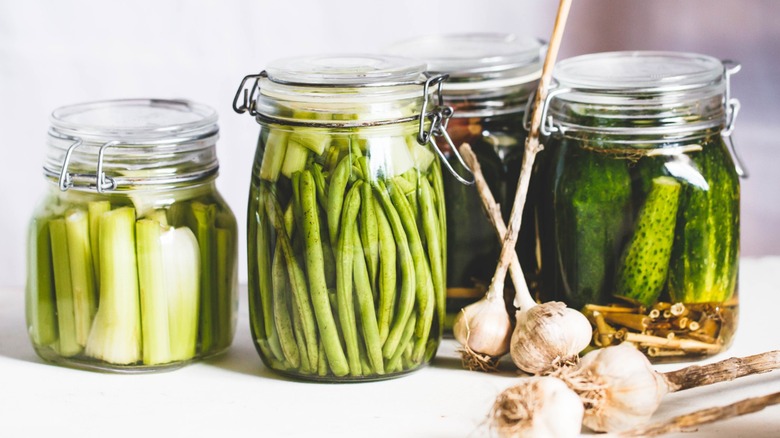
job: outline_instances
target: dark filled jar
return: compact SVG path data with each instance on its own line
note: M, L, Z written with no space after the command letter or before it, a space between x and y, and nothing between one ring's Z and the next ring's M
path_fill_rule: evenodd
M669 52L613 52L579 56L559 62L553 75L558 87L551 91L545 104L546 122L542 130L546 136L548 158L539 208L543 298L561 300L586 313L594 327L593 344L598 347L629 341L655 361L682 359L719 353L729 346L737 325L740 182L741 167L734 152L731 137L739 102L730 96L729 79L739 66L700 54Z
M237 303L237 226L234 216L215 186L218 169L216 142L218 138L217 114L211 107L187 101L134 99L93 102L62 107L52 112L44 174L50 185L30 224L26 305L28 331L37 355L50 362L81 368L120 372L141 372L175 368L225 351L233 341Z
M444 102L455 109L447 127L455 146L469 143L480 164L488 185L507 222L512 208L522 162L527 131L524 127L524 117L529 98L537 85L546 44L541 40L500 33L464 33L420 37L393 45L388 50L393 53L425 60L430 71L450 75L443 85ZM484 212L476 186L462 184L454 175L445 173L443 177L445 201L447 206L447 327L451 329L452 319L462 308L484 296L493 276L500 251L500 242L494 228ZM520 262L531 289L535 291L538 278L537 243L532 206L536 200L535 185L530 190L518 240L517 250ZM440 140L440 145L451 165L460 171L461 165L448 144ZM512 298L505 300L511 306Z
M234 110L254 116L261 128L253 166L248 209L249 305L252 335L258 353L268 368L298 378L333 382L376 380L402 375L428 363L435 354L440 341L444 311L446 220L441 167L433 137L446 134L441 124L450 114L436 99L443 76L426 76L423 63L398 57L362 55L291 58L272 62L264 72L245 77L234 101Z

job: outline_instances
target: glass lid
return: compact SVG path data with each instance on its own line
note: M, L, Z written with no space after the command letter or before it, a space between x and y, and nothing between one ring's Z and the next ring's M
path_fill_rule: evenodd
M561 61L555 67L554 78L564 87L586 90L625 90L666 92L704 87L721 82L724 70L722 62L715 58L700 54L672 52L636 51L598 53L579 56Z
M51 126L61 134L81 137L92 140L111 140L132 142L161 140L173 137L208 135L216 132L217 112L209 106L184 100L139 99L99 101L61 107L53 111L50 117Z
M386 50L390 53L425 60L431 72L450 74L450 82L446 87L452 83L477 81L500 78L520 78L519 82L527 82L538 78L546 45L543 41L534 38L522 37L504 33L461 33L457 34L431 35L407 40L393 45ZM533 76L528 79L525 75Z
M419 82L420 76L425 70L425 64L419 61L393 56L359 55L327 55L290 58L278 60L269 64L266 71L270 80L278 83L343 86L386 85L393 85Z

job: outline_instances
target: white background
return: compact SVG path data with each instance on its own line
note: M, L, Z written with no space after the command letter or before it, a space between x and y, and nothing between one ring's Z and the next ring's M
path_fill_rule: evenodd
M59 106L92 100L135 97L186 98L213 106L220 114L221 138L218 148L222 168L218 186L239 219L240 241L245 242L244 218L257 126L250 117L233 114L230 102L243 75L259 72L272 59L295 55L342 52L372 52L397 40L424 34L472 31L497 31L549 38L557 2L550 0L361 1L357 0L301 1L234 0L228 1L26 1L0 0L0 246L0 285L17 286L24 284L26 224L46 185L41 174L49 112ZM734 95L743 101L735 138L752 175L743 185L743 255L780 254L780 205L777 143L780 111L780 2L769 0L575 0L560 57L597 51L627 49L653 49L693 51L741 61L744 70L734 78ZM246 281L245 247L240 245L240 280Z

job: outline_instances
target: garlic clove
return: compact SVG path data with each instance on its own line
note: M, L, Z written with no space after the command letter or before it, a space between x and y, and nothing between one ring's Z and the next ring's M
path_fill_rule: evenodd
M600 432L618 432L647 422L660 405L662 397L670 391L662 376L653 369L648 359L634 347L626 344L621 344L593 351L585 355L581 360L579 372L589 373L602 389L594 406L586 411L583 423L590 429Z
M503 299L499 296L488 294L482 299L463 308L455 318L453 329L454 336L460 344L478 354L490 356L494 358L500 357L508 352L512 331L512 325L506 310Z
M586 317L576 310L569 308L562 302L546 302L518 312L516 325L511 341L511 355L516 366L523 371L533 374L547 374L551 372L558 366L568 362L576 362L578 353L588 346L591 340L592 332L591 326Z
M576 437L580 434L584 409L582 402L577 394L562 381L552 376L523 378L521 383L502 392L496 400L491 412L494 427L501 437L543 438L555 437L560 438Z

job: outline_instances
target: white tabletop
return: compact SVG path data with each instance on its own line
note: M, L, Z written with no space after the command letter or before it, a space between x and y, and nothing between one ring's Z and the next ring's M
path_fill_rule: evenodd
M250 340L245 295L241 301L237 334L231 349L224 356L170 372L140 375L115 375L69 369L43 363L32 350L25 329L23 287L0 287L0 437L42 436L115 437L200 437L219 433L227 437L300 437L321 436L360 437L491 437L485 417L496 395L519 378L511 373L489 374L463 371L452 340L445 340L433 364L407 376L388 381L353 384L323 384L294 382L271 372L263 366ZM735 342L730 350L705 362L780 348L780 257L742 260L740 279L741 315ZM780 391L780 371L668 395L653 420L660 420L702 408L727 404L746 398ZM753 414L700 428L695 437L780 437L780 405ZM661 372L681 368L684 364L657 366Z

